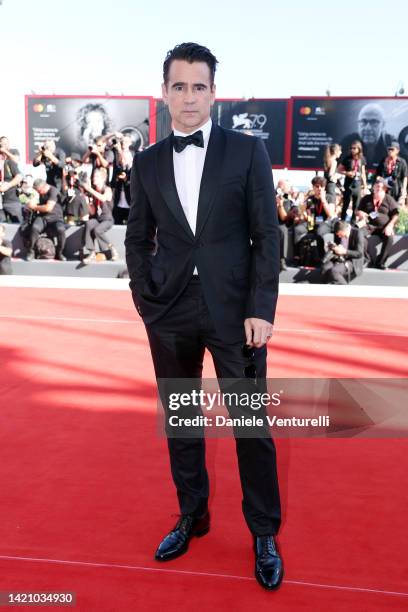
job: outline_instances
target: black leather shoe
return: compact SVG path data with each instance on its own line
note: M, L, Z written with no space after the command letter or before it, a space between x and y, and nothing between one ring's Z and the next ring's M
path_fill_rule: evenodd
M56 255L56 259L60 261L67 261L67 258L61 253L57 253Z
M193 536L200 537L208 533L210 526L210 516L208 512L201 517L197 518L190 514L186 515L182 515L172 531L162 540L155 554L156 561L167 561L175 558L185 553L188 549L189 542Z
M255 566L255 576L259 584L264 588L270 590L276 589L280 586L283 576L283 565L276 546L273 536L260 536L254 538L254 544L256 561Z

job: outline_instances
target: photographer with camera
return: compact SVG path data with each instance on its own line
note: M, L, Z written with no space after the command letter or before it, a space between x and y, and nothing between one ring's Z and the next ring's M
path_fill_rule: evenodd
M332 232L335 219L335 205L328 202L325 189L326 185L326 179L316 175L312 180L312 192L306 200L306 206L304 211L300 215L294 227L294 240L300 253L302 250L302 245L305 246L309 242L315 240L317 245L317 264L322 260L325 254L325 237Z
M287 264L286 260L288 251L289 228L292 224L292 217L290 213L292 208L295 204L291 197L291 187L288 181L281 179L277 182L276 199L280 237L280 271L287 270Z
M8 139L5 137L0 138L0 222L9 220L13 223L21 223L23 219L22 208L19 199L19 186L23 178L16 161L16 157L10 152Z
M62 186L63 171L65 164L65 152L61 149L57 147L54 140L46 140L35 155L32 163L34 167L39 167L42 163L45 167L47 184L61 190Z
M363 197L356 212L357 225L362 229L365 240L365 255L371 266L381 269L386 269L386 261L389 255L393 244L394 228L398 220L399 212L399 204L386 192L387 184L384 178L378 177L374 183L372 193ZM379 237L382 243L381 253L377 258L376 246L370 237L375 236Z
M360 141L354 140L351 144L349 154L344 157L338 166L338 172L345 175L344 185L343 202L341 216L341 220L346 220L348 210L351 202L352 206L352 213L350 221L353 222L355 218L355 212L359 205L362 196L367 190L366 165L366 161L363 155L363 148Z
M0 275L5 275L12 274L11 261L12 251L12 245L10 241L5 238L5 229L4 225L0 224Z
M323 281L330 284L348 284L352 278L361 275L363 271L364 245L364 237L360 229L353 227L348 222L337 220L334 225L334 242L328 242L328 251L323 260L322 271Z
M121 225L127 221L129 215L130 203L130 176L133 160L133 154L130 148L133 140L128 136L122 136L119 140L116 136L110 140L115 158L113 167L113 171L111 185L113 189L114 197L113 217L115 224Z
M84 164L88 164L92 165L91 178L92 181L95 170L101 168L106 169L108 178L110 173L110 169L113 165L114 161L114 154L112 150L107 147L106 137L100 135L93 144L89 145L87 150L83 156L82 161Z
M56 187L48 184L42 179L36 179L33 185L34 189L38 194L38 201L33 197L28 199L26 206L33 214L26 232L28 235L28 249L26 257L27 261L33 260L35 256L34 249L36 243L41 233L45 232L50 239L57 238L56 259L62 261L66 260L63 251L65 243L65 227L61 202L61 196Z
M89 219L89 211L87 199L85 195L82 183L87 182L87 173L82 170L82 161L79 153L72 153L66 160L66 165L63 172L62 191L64 207L68 225L75 225L76 221L80 223Z
M400 149L398 141L393 141L387 148L388 155L380 163L377 169L377 177L384 177L388 190L388 194L401 205L404 205L407 194L407 186L408 168L407 163L399 154Z
M8 159L18 164L20 160L20 155L17 149L11 149L8 137L4 136L0 136L0 155L2 155L4 159Z
M90 200L89 204L90 218L85 224L85 230L83 242L83 247L87 250L88 254L82 259L82 263L88 264L96 260L95 241L97 241L101 252L107 253L109 258L114 261L119 258L116 250L106 236L106 232L113 226L112 205L112 190L107 184L107 172L105 168L99 168L94 170L92 181L83 184L85 191L89 194Z

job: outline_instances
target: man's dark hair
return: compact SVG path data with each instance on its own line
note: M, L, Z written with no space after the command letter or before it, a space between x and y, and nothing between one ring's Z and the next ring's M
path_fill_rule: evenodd
M339 220L335 222L333 229L334 234L336 234L340 231L345 231L348 229L349 225L350 224L345 221L344 221Z
M163 79L165 84L167 85L170 66L173 60L183 60L189 63L198 62L205 62L208 66L210 70L210 75L211 87L214 83L215 73L218 61L208 48L192 42L178 44L171 50L168 51L163 66Z
M316 176L311 180L312 186L319 186L326 187L327 182L325 178L324 177Z

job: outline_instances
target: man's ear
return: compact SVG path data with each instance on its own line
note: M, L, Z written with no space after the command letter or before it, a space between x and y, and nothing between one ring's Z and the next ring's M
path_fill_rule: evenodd
M211 91L212 97L211 106L213 106L215 102L216 90L216 86L214 82L211 87Z
M162 95L163 101L165 105L168 105L168 96L167 87L166 83L162 83L161 87L162 91Z

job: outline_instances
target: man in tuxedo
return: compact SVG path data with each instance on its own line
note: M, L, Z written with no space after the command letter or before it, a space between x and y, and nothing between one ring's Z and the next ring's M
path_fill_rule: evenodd
M323 261L321 272L325 282L332 284L340 284L344 285L350 282L353 277L360 276L363 272L364 246L364 237L362 231L357 227L353 227L344 221L338 220L334 225L334 242L328 244L329 250Z
M163 98L169 109L174 129L170 136L134 157L131 178L131 205L125 242L131 289L136 308L146 327L157 380L201 379L204 352L207 347L212 355L218 380L235 379L256 376L257 381L266 379L266 343L272 334L278 291L279 267L279 231L270 161L262 140L213 125L209 115L215 99L214 78L217 60L208 49L194 43L183 43L169 51L163 65ZM265 589L276 589L282 580L283 568L274 537L279 530L281 515L274 443L268 431L261 436L235 437L243 497L243 513L254 540L256 578ZM204 435L182 438L170 435L166 422L171 469L181 511L180 520L159 545L155 557L157 561L167 561L185 553L192 537L207 534L210 526L208 507L209 486L205 460Z

